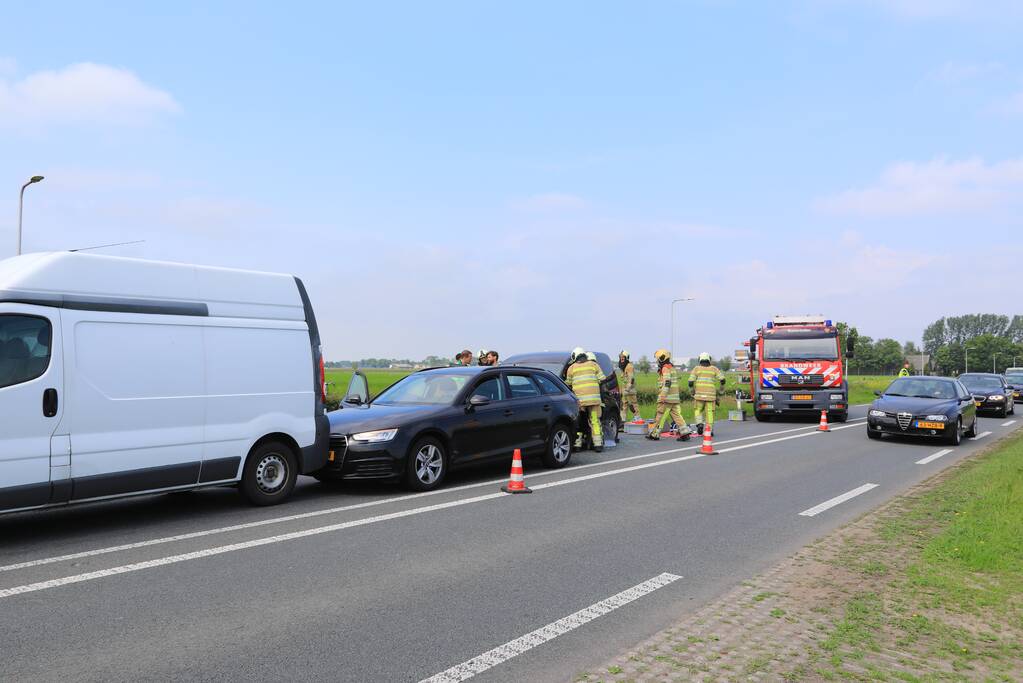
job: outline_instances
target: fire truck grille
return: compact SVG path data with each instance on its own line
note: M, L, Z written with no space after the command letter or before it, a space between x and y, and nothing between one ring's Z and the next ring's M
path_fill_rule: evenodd
M780 384L785 385L818 385L823 384L824 378L823 374L802 374L800 375L780 375L778 378Z

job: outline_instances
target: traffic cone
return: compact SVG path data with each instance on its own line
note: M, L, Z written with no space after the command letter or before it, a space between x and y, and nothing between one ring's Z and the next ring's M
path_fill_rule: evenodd
M713 448L712 439L712 429L708 424L703 431L703 444L698 451L701 454L708 455L717 454L718 452Z
M827 416L827 411L822 408L820 423L817 431L824 432L829 432L830 430L828 425Z
M511 469L510 480L506 486L502 486L501 490L506 493L514 494L531 493L533 492L525 485L524 480L523 469L520 449L515 449L514 451Z

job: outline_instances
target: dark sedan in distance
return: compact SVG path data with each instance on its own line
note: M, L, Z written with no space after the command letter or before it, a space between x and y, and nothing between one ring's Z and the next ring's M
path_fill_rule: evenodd
M972 394L979 412L992 412L1001 418L1014 413L1014 393L1003 376L992 373L962 373L958 379Z
M1012 390L1014 403L1018 401L1023 401L1023 373L1017 373L1007 372L1004 376L1007 384Z
M972 395L962 383L954 379L944 377L914 376L895 379L889 386L872 404L868 412L867 434L870 439L880 439L885 433L909 436L934 437L942 439L953 445L959 445L963 436L972 437L977 434L977 408Z
M439 487L450 470L498 458L510 463L513 450L519 448L524 456L540 455L546 467L563 468L570 460L579 409L576 399L561 380L545 370L535 368L475 366L426 369L401 379L367 403L362 395L342 403L342 408L328 414L331 428L329 465L315 475L322 480L357 479L383 479L403 481L410 489L424 491Z

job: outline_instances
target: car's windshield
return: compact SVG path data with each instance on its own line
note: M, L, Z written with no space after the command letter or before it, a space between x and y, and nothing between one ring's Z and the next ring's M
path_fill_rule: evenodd
M956 393L954 385L951 381L935 379L915 378L904 378L893 381L884 394L890 396L906 396L920 398L927 398L944 400L956 398Z
M1007 374L1006 377L1006 381L1011 384L1016 385L1023 384L1023 374Z
M399 381L381 393L372 403L377 404L395 405L412 404L426 404L439 405L452 403L459 391L471 377L466 375L446 374L442 372L429 372L411 375Z
M997 377L987 376L961 376L960 380L970 391L979 390L988 390L1001 388L1001 383Z
M764 360L837 360L837 345L835 336L830 336L811 338L802 338L782 336L765 337L764 344Z

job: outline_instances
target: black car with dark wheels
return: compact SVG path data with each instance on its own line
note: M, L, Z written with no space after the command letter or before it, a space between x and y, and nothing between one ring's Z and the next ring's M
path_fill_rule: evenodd
M962 373L957 379L971 392L979 412L993 413L999 417L1005 417L1014 413L1015 393L1013 389L1002 375L991 373Z
M914 376L897 378L883 393L878 392L878 398L872 403L868 412L867 434L870 439L879 439L886 434L940 439L953 445L958 445L963 436L971 437L977 434L977 409L972 395L962 383L954 379L944 377Z
M561 379L542 369L521 367L455 367L424 370L405 377L367 402L364 378L354 377L360 388L350 391L341 409L328 414L331 426L330 453L327 466L314 475L321 480L354 480L381 479L401 481L412 490L426 491L439 487L451 470L489 461L504 460L510 463L513 449L521 449L523 456L539 456L548 468L562 468L570 462L579 409L575 398Z

